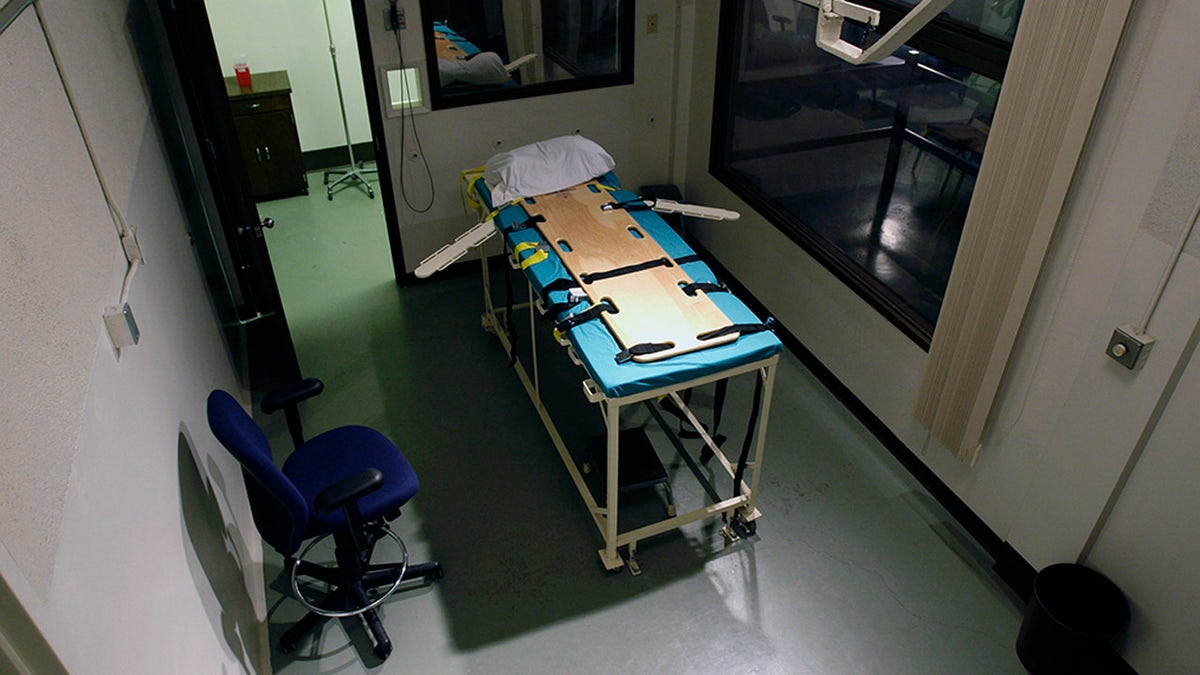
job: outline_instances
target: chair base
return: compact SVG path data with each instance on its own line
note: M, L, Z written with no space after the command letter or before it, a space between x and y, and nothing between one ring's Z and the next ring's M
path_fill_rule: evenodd
M322 610L337 611L353 605L364 606L368 603L366 595L366 589L392 585L403 566L396 564L373 568L369 579L358 581L332 591L317 604ZM309 612L283 634L279 643L280 652L286 654L293 652L305 636L320 629L330 617L313 612ZM359 616L365 621L374 643L373 653L381 660L387 659L392 650L391 642L375 609L363 611ZM421 579L427 584L440 580L445 576L440 562L409 564L403 573L402 581Z

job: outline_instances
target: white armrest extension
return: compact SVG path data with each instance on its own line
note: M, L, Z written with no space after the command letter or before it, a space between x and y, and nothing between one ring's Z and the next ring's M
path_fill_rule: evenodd
M476 225L458 237L451 243L444 246L421 262L413 272L419 278L426 278L437 272L442 270L465 255L471 249L480 245L494 235L496 231L492 220L490 219Z

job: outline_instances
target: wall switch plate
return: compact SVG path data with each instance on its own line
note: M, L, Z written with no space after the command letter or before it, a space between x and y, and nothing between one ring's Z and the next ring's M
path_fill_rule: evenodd
M389 31L395 31L407 28L405 11L404 7L394 4L384 9L384 21L385 29Z
M1111 358L1128 369L1133 370L1141 365L1150 352L1155 341L1153 337L1139 331L1131 326L1124 325L1115 329L1106 349L1106 354Z

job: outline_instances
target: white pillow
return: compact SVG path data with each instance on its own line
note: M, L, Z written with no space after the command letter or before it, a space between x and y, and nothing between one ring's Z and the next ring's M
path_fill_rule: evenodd
M500 205L522 197L533 197L565 189L607 173L615 167L615 161L600 145L579 135L568 135L538 142L495 155L487 161L483 179L490 190L493 204Z
M438 59L439 77L440 83L444 86L459 83L473 85L496 85L508 83L510 75L499 55L494 52L480 52L469 60L447 59Z

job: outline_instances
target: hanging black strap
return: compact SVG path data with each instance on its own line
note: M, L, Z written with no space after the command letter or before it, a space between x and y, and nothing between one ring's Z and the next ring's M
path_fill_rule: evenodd
M724 443L724 438L718 432L723 414L723 410L728 390L729 378L716 381L714 394L713 413L713 423L711 435L718 446ZM701 450L700 461L706 464L715 454L711 448L706 444Z
M672 262L666 257L658 259L605 271L597 272L580 275L580 279L587 285L596 281L625 275L658 267L672 267Z
M729 292L729 289L724 284L717 282L692 282L692 283L681 286L681 290L688 296L695 296L698 292L702 291L706 293L719 292Z
M734 475L734 488L733 497L742 496L742 483L750 449L758 423L765 378L764 374L758 373L752 403L752 407L745 437Z
M517 362L517 332L516 323L513 318L514 292L512 282L512 269L506 269L505 278L506 299L505 304L505 326L509 341L510 347L510 367L514 366Z
M681 265L693 262L701 262L702 260L701 256L695 253L675 258L675 262L677 265Z
M667 342L662 343L641 343L633 345L623 350L616 355L615 359L617 364L624 364L630 361L636 356L640 356L652 354L673 348L675 343Z

